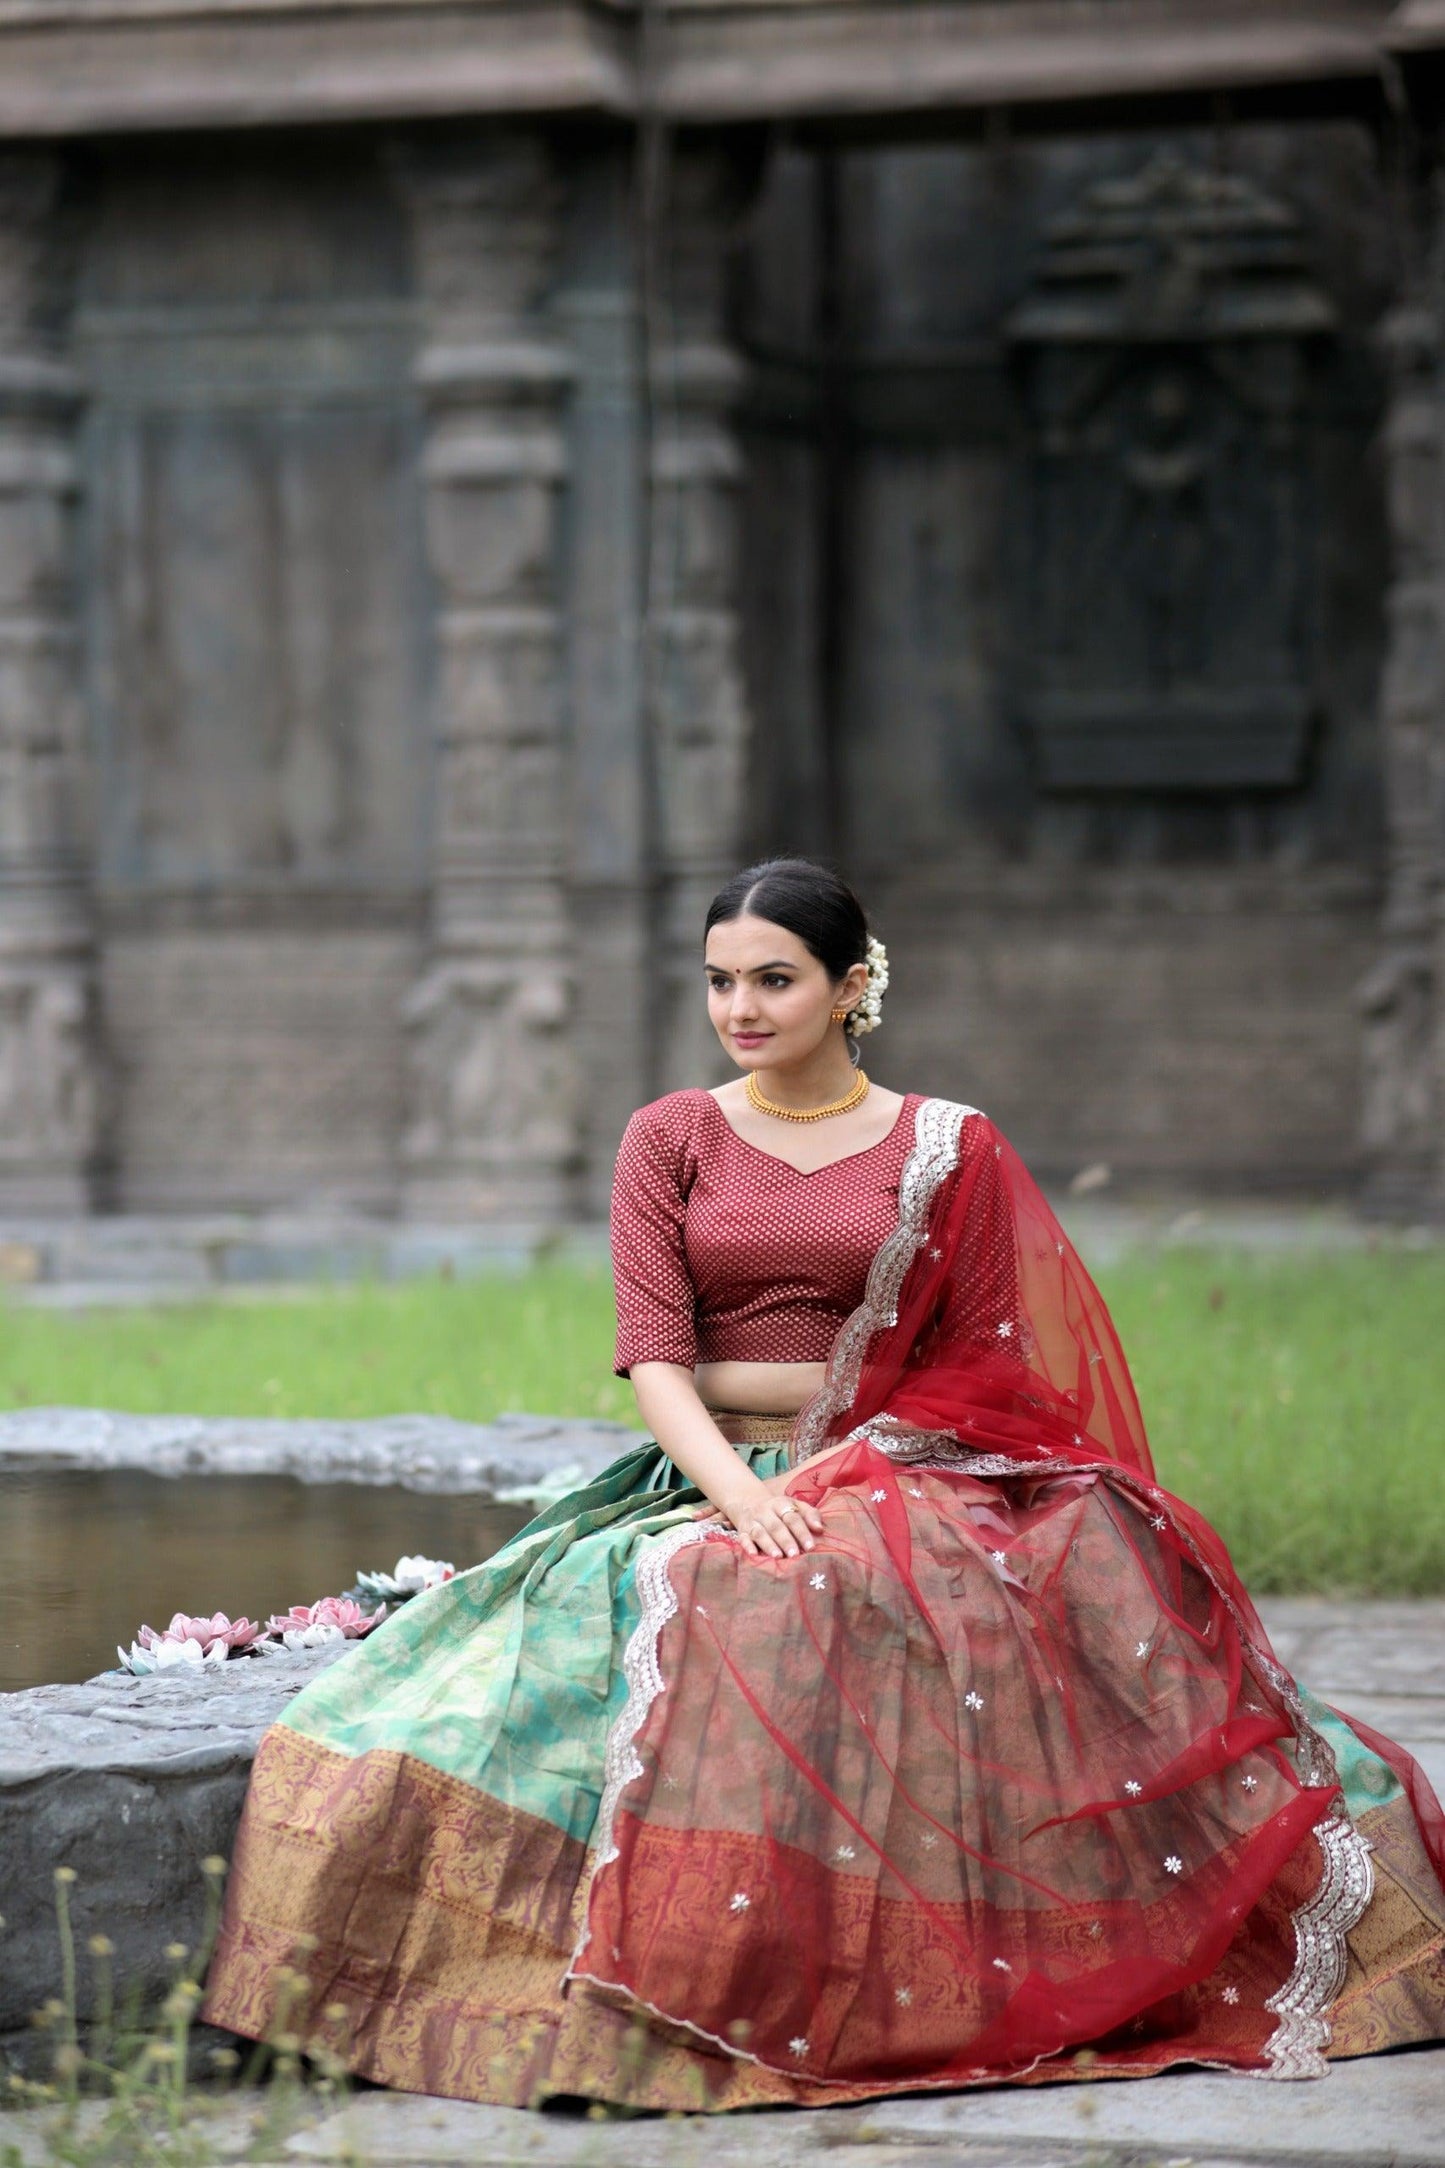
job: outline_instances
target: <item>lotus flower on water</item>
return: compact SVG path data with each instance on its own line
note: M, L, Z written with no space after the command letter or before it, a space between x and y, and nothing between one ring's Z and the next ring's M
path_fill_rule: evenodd
M350 1597L326 1597L309 1606L293 1606L288 1614L274 1614L268 1622L268 1630L290 1651L313 1648L345 1640L360 1638L371 1631L387 1614L385 1605L369 1613Z
M142 1625L128 1652L118 1646L117 1653L124 1668L138 1676L181 1664L193 1666L222 1664L232 1655L246 1654L262 1637L267 1630L245 1618L233 1620L220 1611L207 1618L175 1613L166 1629L158 1633L148 1625Z
M443 1584L455 1576L456 1567L451 1563L418 1555L401 1556L390 1573L358 1570L356 1588L351 1593L355 1596L369 1597L391 1603L404 1602L414 1595Z

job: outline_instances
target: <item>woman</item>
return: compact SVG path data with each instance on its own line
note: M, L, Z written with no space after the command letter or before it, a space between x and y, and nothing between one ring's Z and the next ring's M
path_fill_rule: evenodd
M541 1516L489 1563L418 1599L302 1694L259 1750L206 2015L257 2037L282 2023L384 2084L512 2104L566 2095L672 2110L838 2101L915 2088L1149 2072L1186 2060L1296 2077L1349 2055L1445 2032L1445 1846L1440 1809L1408 1754L1315 1702L1281 1667L1215 1533L1155 1482L1127 1368L1101 1299L1021 1162L975 1110L871 1087L855 1064L857 1036L877 1023L887 967L850 890L808 862L773 861L730 882L709 911L704 964L711 1020L741 1079L660 1099L628 1124L613 1193L619 1360L655 1440Z

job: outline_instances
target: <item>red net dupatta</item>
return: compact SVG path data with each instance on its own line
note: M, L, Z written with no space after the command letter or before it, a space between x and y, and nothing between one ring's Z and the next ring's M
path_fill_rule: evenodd
M573 1971L718 2047L818 2087L955 2085L1043 2069L1084 2049L1120 2072L1191 2059L1297 2075L1317 2070L1351 1927L1371 1895L1369 1850L1344 1813L1334 1765L1209 1524L1156 1486L1138 1403L1106 1306L1022 1162L986 1118L967 1108L927 1100L901 1187L899 1225L874 1261L864 1302L838 1336L823 1390L797 1424L795 1490L818 1504L826 1528L814 1551L792 1561L749 1557L718 1523L689 1523L638 1557L642 1620L627 1650L628 1703L612 1737L586 1934Z

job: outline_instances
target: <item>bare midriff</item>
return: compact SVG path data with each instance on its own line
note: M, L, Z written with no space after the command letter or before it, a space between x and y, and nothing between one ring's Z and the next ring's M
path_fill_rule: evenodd
M746 1413L792 1414L800 1410L823 1385L825 1373L823 1362L795 1363L747 1362L734 1361L698 1364L694 1372L699 1396L708 1408Z

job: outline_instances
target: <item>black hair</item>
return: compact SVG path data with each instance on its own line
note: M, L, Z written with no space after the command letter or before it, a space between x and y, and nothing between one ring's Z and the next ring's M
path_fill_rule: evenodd
M854 965L866 962L869 927L863 908L849 886L834 871L804 858L778 857L755 864L732 877L713 899L707 913L704 937L716 926L750 913L778 925L797 937L836 982Z

